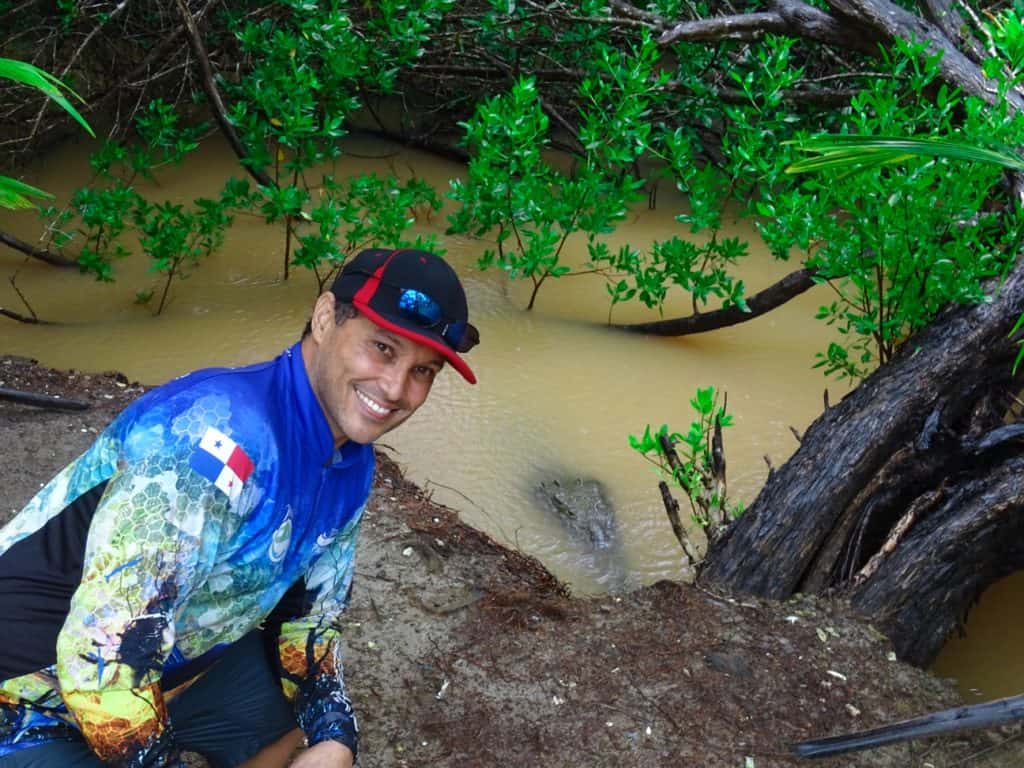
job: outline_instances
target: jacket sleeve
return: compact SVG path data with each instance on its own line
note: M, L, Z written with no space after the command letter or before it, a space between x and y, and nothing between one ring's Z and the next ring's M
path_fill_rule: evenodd
M355 547L362 513L362 508L329 546L315 560L305 575L305 607L301 614L282 623L278 643L282 672L282 685L287 696L293 700L297 722L304 732L310 745L330 740L344 744L356 755L358 751L358 727L351 703L346 693L343 674L339 619L347 606L354 570Z
M210 520L223 519L229 503L227 495L190 467L188 448L154 454L121 461L94 512L84 556L82 579L72 598L67 619L57 639L57 672L63 697L90 747L107 765L133 767L178 765L178 754L159 683L163 666L175 643L174 609L201 578L200 542L218 529Z

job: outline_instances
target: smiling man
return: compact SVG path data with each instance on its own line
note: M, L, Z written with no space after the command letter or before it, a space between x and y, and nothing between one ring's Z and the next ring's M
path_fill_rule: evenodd
M318 298L301 341L272 361L240 369L198 370L148 393L119 415L89 449L48 483L0 533L0 611L6 636L0 647L0 761L6 767L178 766L181 750L200 752L214 766L282 766L299 744L310 745L290 763L298 768L352 767L358 748L358 728L343 682L338 620L349 599L357 534L373 476L372 442L408 419L425 402L436 376L449 364L472 384L476 378L460 355L478 342L459 279L443 259L423 251L370 249L350 261L330 289Z

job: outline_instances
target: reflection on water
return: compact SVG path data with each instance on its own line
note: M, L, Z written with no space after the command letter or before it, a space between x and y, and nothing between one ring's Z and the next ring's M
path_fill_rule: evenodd
M481 329L482 343L468 358L481 383L473 388L451 373L441 376L421 413L383 441L411 478L493 537L536 556L581 594L682 576L685 567L663 511L652 466L630 451L626 437L665 422L684 430L692 417L688 401L699 385L725 390L736 424L724 433L731 498L751 502L767 475L767 461L781 465L797 446L791 427L802 433L822 409L824 389L831 388L833 403L846 391L811 368L814 351L826 348L830 334L812 315L823 298L815 290L755 321L694 338L665 339L627 334L607 329L608 305L602 278L588 276L545 283L533 312L524 312L530 286L507 282L503 274L474 269L484 244L473 239L444 237L444 214L418 221L412 233L437 232L448 257L464 277L474 323ZM136 292L155 282L138 258L119 265L118 282L105 285L33 262L21 265L16 283L41 316L63 324L29 327L0 319L0 350L34 357L54 367L122 371L134 379L153 384L200 366L245 364L272 356L298 337L317 289L314 278L300 269L288 283L280 282L283 235L252 217L239 218L227 239L225 250L185 281L174 284L171 303L159 319L133 303ZM613 559L600 549L588 553L536 499L537 479L580 477L599 481L615 511L617 537ZM228 149L211 141L182 169L171 169L149 193L153 199L184 201L216 194L227 175L241 175ZM461 168L429 155L365 145L343 159L336 175L369 172L418 175L442 191ZM682 232L674 217L682 203L662 189L658 210L637 209L609 242L613 249L626 242L638 246ZM66 199L73 185L86 182L85 144L53 154L26 179ZM749 292L759 290L792 269L758 250L751 225L739 222L733 234L749 237L755 250L742 271ZM2 229L34 242L39 227L33 214L1 211ZM650 319L653 313L637 306L615 308L615 321ZM665 317L690 314L688 299L678 295L665 307ZM23 263L12 251L2 250L0 266L8 276ZM0 306L22 307L5 280L0 285ZM583 241L569 244L570 258L583 259Z
M961 691L968 703L983 701L1024 693L1024 628L1020 618L1024 613L1024 573L1017 573L996 583L985 592L970 614L965 637L952 637L932 667L938 674L957 678Z

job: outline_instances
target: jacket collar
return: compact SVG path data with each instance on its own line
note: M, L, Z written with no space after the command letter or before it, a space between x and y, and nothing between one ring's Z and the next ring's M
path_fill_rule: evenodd
M310 383L300 348L301 342L298 342L284 351L282 357L285 386L290 397L283 397L282 402L292 401L294 409L291 420L297 428L298 439L302 440L321 465L327 465L332 459L335 448L329 425Z
M295 408L294 421L298 427L299 439L305 441L321 466L344 467L365 459L367 451L372 452L372 446L359 444L349 440L336 449L329 425L309 380L301 350L301 342L297 342L282 354L286 385ZM288 401L282 397L282 402Z

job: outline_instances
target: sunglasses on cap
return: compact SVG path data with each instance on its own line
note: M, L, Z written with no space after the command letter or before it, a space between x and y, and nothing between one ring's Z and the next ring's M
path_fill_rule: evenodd
M370 273L355 269L354 273L366 276L400 292L396 309L403 318L426 330L436 331L452 349L460 353L468 352L480 342L479 333L475 326L467 322L445 322L444 314L438 302L418 289L404 288L385 281Z
M457 322L445 323L441 308L435 300L417 289L400 289L397 309L402 317L413 322L421 328L432 330L436 329L449 346L459 353L466 353L479 343L479 334L476 328L467 322Z

